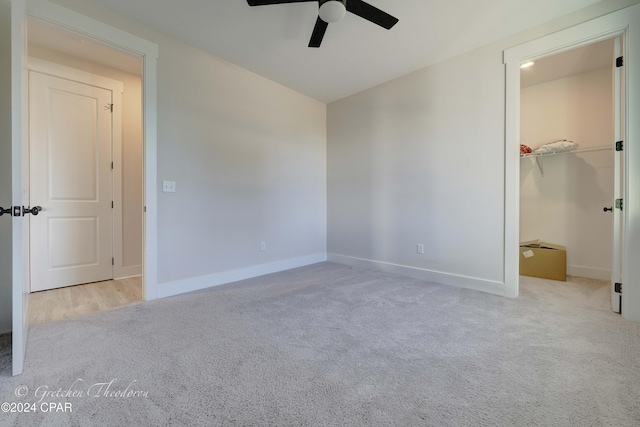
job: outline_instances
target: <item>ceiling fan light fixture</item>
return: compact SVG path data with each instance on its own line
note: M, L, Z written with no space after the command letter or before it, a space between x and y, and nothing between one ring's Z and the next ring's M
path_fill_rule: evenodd
M342 0L328 0L321 5L319 9L319 16L324 22L331 23L337 22L344 18L346 14L346 7Z
M395 26L399 20L393 16L375 7L363 0L247 0L248 6L257 6L283 4L306 2L318 2L318 16L308 46L310 48L320 48L325 34L330 23L334 23L344 18L347 12L357 16L381 27L388 30Z

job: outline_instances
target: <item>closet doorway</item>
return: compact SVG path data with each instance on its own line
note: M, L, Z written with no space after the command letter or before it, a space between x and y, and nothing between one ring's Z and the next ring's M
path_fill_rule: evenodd
M621 71L615 59L621 55L622 37L616 37L523 63L520 73L520 139L521 145L520 178L520 242L537 241L566 247L566 280L586 286L603 298L609 299L613 311L620 313L621 299L614 283L621 283L622 209L614 203L623 193L622 151L616 151L616 141L622 140L622 127ZM526 263L521 254L520 265Z

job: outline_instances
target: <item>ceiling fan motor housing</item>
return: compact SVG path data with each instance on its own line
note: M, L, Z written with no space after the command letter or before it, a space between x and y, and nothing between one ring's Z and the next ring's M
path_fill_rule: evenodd
M320 5L319 10L319 15L322 20L328 23L338 22L345 17L346 13L346 0L319 0Z

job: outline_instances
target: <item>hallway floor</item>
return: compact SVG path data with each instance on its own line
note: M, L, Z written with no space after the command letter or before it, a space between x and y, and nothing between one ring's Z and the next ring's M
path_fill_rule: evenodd
M129 278L91 283L44 291L29 294L29 327L41 324L114 308L142 301L142 275Z

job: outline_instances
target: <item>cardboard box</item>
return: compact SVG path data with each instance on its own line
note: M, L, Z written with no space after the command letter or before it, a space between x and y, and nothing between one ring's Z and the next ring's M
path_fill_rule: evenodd
M549 279L561 281L566 281L566 247L560 245L556 245L536 240L537 241L522 242L520 245L520 275Z

